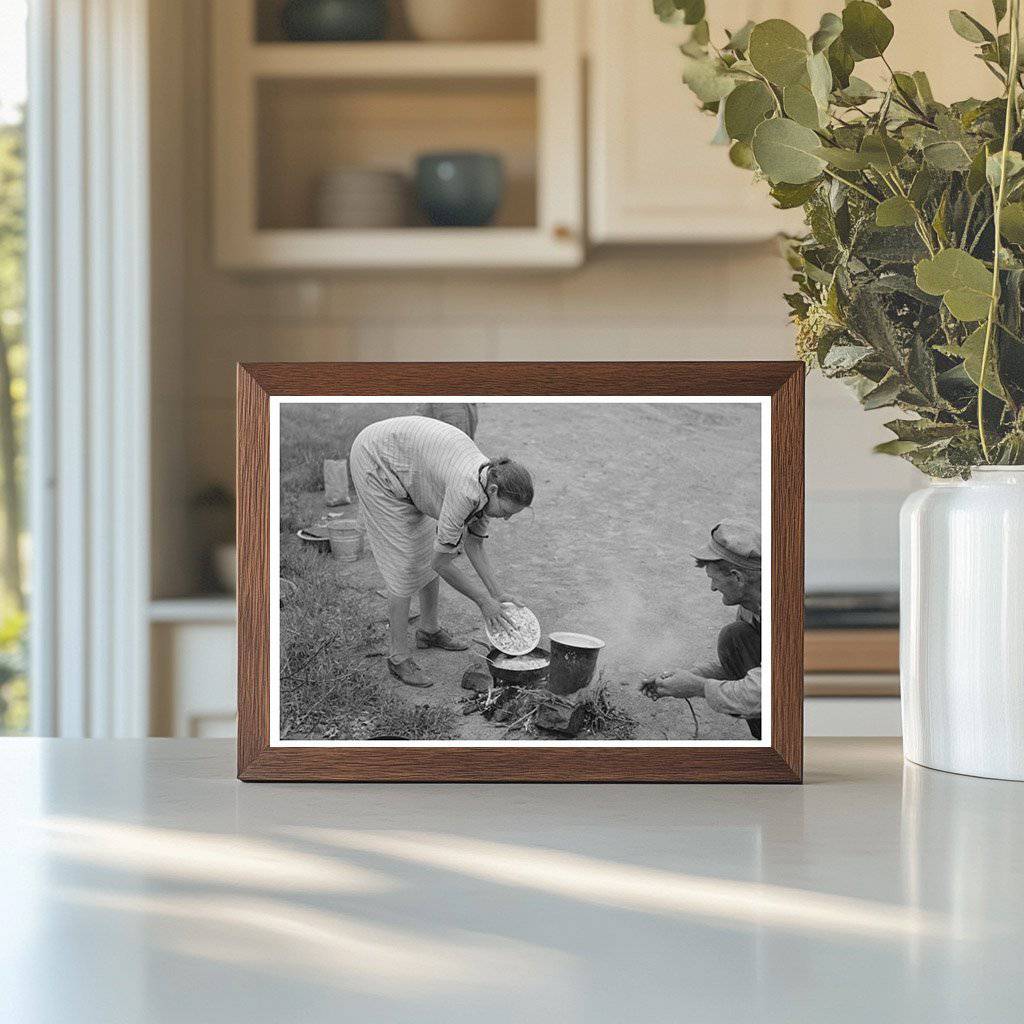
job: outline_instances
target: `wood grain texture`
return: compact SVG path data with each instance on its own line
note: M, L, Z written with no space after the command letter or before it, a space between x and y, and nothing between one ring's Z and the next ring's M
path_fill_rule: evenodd
M727 782L800 782L802 777L803 617L803 431L804 369L800 362L478 363L283 363L241 364L238 369L238 535L239 557L238 684L239 698L238 775L245 781ZM269 406L270 395L430 395L771 396L772 422L771 502L772 538L772 747L407 747L270 747L269 732Z
M899 672L899 629L823 629L819 630L808 630L805 639L805 671L810 672L888 673L895 674Z

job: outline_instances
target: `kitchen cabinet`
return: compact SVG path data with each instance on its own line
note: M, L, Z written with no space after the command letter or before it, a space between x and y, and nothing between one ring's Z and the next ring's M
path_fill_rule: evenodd
M687 38L689 27L661 24L645 0L590 0L588 11L588 205L590 238L594 243L751 241L802 228L801 211L778 211L769 203L766 184L753 182L751 174L730 164L725 148L709 144L716 128L714 119L699 111L692 95L682 83L678 45ZM943 9L905 2L886 10L897 30L888 56L894 67L926 70L939 100L992 95L998 84L972 55L972 46L954 34ZM784 17L809 34L816 28L822 11L843 7L804 0L739 0L726 4L708 4L714 33L741 26L745 21ZM989 0L973 0L961 6L988 24L993 19ZM886 71L878 61L858 64L858 75L875 80Z
M214 255L217 266L232 269L281 269L375 267L552 267L577 265L583 256L582 163L582 87L579 0L536 0L533 38L488 42L439 42L414 40L407 33L372 42L294 42L282 38L274 0L220 0L211 7ZM406 176L408 192L417 156L424 152L487 151L501 156L507 185L493 225L468 228L430 226L411 201L401 226L323 227L316 217L314 196L326 177L338 171L398 172Z
M682 84L678 45L688 37L689 27L660 23L648 3L613 0L590 0L588 23L588 204L590 238L594 242L718 242L764 239L800 225L799 210L782 214L769 203L766 184L753 182L751 174L730 164L725 147L709 145L716 129L715 119L700 111L690 91ZM740 27L745 21L781 17L802 25L817 24L819 3L778 0L744 0L710 9L717 29Z

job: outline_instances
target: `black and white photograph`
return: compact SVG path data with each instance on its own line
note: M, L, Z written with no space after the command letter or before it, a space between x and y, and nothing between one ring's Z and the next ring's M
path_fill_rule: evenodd
M401 398L273 397L270 409L271 467L271 741L273 745L468 744L764 745L770 741L769 550L769 402L759 397L573 398Z

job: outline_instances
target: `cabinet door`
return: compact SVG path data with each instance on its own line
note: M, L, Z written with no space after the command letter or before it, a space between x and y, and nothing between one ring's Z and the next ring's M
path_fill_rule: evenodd
M593 242L688 242L746 240L768 237L782 230L799 230L802 220L799 211L778 212L769 204L766 185L752 182L750 173L730 165L725 148L708 144L715 132L715 120L700 112L689 90L682 83L678 44L688 36L688 27L660 24L648 0L589 0L589 171L590 237ZM983 98L998 94L998 83L973 55L972 45L954 35L944 8L905 1L886 10L897 31L887 55L895 68L928 72L936 98L946 102L972 95ZM736 29L749 19L785 18L811 34L824 10L842 11L842 2L827 4L819 0L738 0L708 5L716 38L724 27ZM993 12L989 0L969 0L956 4L990 26ZM859 64L858 74L878 84L888 76L880 61Z
M715 119L698 110L696 101L681 80L679 44L687 38L689 27L660 23L647 0L589 0L589 168L590 234L593 242L691 242L760 239L800 226L799 210L783 213L771 206L765 183L753 183L751 174L730 164L726 147L709 145L716 128ZM723 28L738 29L747 19L788 18L808 32L817 26L821 4L802 0L738 0L709 7L716 39Z

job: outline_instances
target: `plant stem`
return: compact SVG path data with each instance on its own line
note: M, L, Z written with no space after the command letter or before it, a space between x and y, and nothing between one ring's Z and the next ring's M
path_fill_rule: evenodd
M780 117L784 116L783 108L780 100L770 82L762 75L756 71L752 74L764 84L772 98L775 105L777 115Z
M1024 345L1024 337L1012 330L1000 319L996 322L998 327L1017 341Z
M994 236L993 271L989 311L986 323L978 385L978 426L983 455L987 464L992 462L984 422L984 388L994 325L997 318L1001 245L1001 217L1005 194L1007 161L1016 109L1016 94L1019 57L1019 24L1020 0L1011 0L1009 14L1010 55L1006 99L1006 107L998 189L995 199L994 216Z
M920 117L927 119L927 114L910 95L905 92L896 80L895 73L884 54L879 55L890 74L890 84L896 91L904 102L906 106ZM930 126L932 122L926 121L924 122Z
M973 240L968 248L968 252L972 253L978 244L984 232L992 219L992 214L985 216Z
M858 192L863 195L875 204L879 202L878 198L857 184L835 174L826 167L823 169L823 173Z

